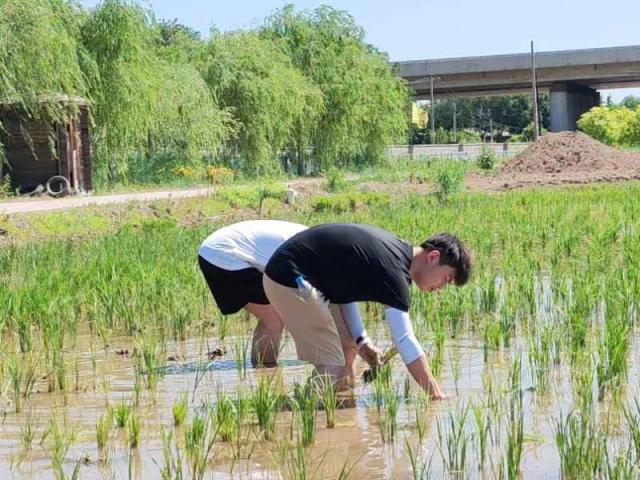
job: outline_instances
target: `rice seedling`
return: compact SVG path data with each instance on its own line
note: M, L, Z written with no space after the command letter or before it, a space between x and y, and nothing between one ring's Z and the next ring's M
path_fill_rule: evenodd
M196 413L189 424L185 428L184 437L184 441L187 464L191 473L190 477L198 480L204 478L207 467L212 458L214 444L217 433L213 426L212 415L208 414L202 416L198 413Z
M465 429L465 425L469 407L466 405L458 415L452 412L447 412L446 419L439 419L437 423L437 433L438 447L446 472L450 478L464 478L467 470L467 450L469 441L469 437Z
M275 431L275 425L277 416L281 408L282 402L282 398L277 384L274 378L270 377L269 378L263 377L260 380L250 399L251 406L257 418L259 427L266 440L271 440Z
M328 375L320 379L320 391L322 404L326 418L326 427L330 429L335 428L336 411L338 399L337 396L337 392L332 380Z
M312 444L315 437L318 400L315 383L313 378L308 378L306 382L302 384L298 383L294 383L294 388L292 401L294 410L294 414L297 418L299 434L302 442L303 447L307 447Z
M422 442L426 436L427 430L427 418L426 420L427 411L430 401L429 397L423 392L419 391L414 397L412 402L413 410L413 421L419 441Z
M606 316L603 329L598 346L598 362L596 368L596 373L599 392L599 400L602 400L607 390L616 389L620 386L622 379L626 376L627 366L627 354L629 342L629 337L630 327L627 318L613 312Z
M187 398L187 394L186 392L181 395L178 398L174 403L172 407L173 421L175 427L179 427L184 424L187 416L188 411Z
M127 436L130 449L134 449L138 447L140 439L141 421L138 415L133 411L128 420L127 427Z
M623 452L614 452L610 453L609 449L605 449L606 459L606 466L605 477L609 480L632 480L637 479L640 472L637 462L633 461L631 449L630 448Z
M392 442L395 438L397 431L397 419L399 407L399 402L395 391L388 389L383 393L383 405L384 407L379 414L379 428L383 442Z
M606 446L604 440L598 432L594 420L588 415L573 412L565 416L562 413L556 423L555 434L556 444L560 458L561 477L565 479L588 478L596 478L601 472L604 466Z
M624 406L622 410L631 444L636 459L640 461L640 402L637 397L634 397L633 404L630 403Z
M100 416L96 424L96 435L97 445L99 450L103 450L107 445L109 441L111 433L114 423L114 414L112 409L108 409L106 413Z
M120 428L125 428L131 415L133 411L133 407L123 401L114 407L114 415L117 427Z
M233 344L232 348L238 373L241 379L246 379L247 370L249 363L249 358L251 346L251 337L236 337Z
M473 414L474 421L476 429L476 433L475 438L477 438L477 456L480 470L483 470L485 465L487 454L487 442L490 431L490 419L488 415L485 415L485 411L481 405L472 405L471 409Z
M214 412L218 433L222 441L227 442L232 441L236 435L238 425L236 417L237 413L234 403L223 390L218 389L214 411Z
M22 405L22 398L26 399L32 394L37 378L35 362L31 356L27 356L21 357L15 354L8 356L7 366L13 391L15 412L20 413Z
M250 401L244 394L243 390L239 388L236 390L235 401L234 401L236 413L235 417L236 419L236 437L234 443L234 458L241 458L245 452L243 448L246 443L247 437L250 433L246 427L246 421L251 408Z
M37 435L37 429L35 424L37 420L34 415L32 410L28 410L25 415L24 423L21 426L20 431L21 451L18 457L17 463L20 464L32 449L32 445L36 435Z
M519 478L520 466L522 456L524 440L524 423L523 400L523 393L521 389L511 395L507 433L507 446L506 459L507 479L512 480Z
M405 449L410 462L412 477L413 480L429 480L432 478L431 473L431 465L433 458L432 454L428 459L423 456L420 443L417 443L414 447L406 437L405 440Z
M51 419L49 431L51 439L52 461L53 469L57 479L67 479L64 469L65 457L72 443L76 437L75 431L69 428L65 423L61 425L57 420ZM79 462L77 462L71 477L76 479L79 474Z
M158 380L162 375L164 364L165 366L166 357L163 346L159 342L159 340L151 335L142 335L137 342L136 352L137 360L139 367L144 367L144 375L147 387L150 391L155 392Z

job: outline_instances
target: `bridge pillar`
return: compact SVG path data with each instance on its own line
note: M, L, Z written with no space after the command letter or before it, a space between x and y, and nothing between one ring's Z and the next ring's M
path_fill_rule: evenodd
M600 94L595 90L581 85L570 83L560 83L551 85L550 92L550 132L573 131L577 130L577 122L582 114L594 107L600 105Z

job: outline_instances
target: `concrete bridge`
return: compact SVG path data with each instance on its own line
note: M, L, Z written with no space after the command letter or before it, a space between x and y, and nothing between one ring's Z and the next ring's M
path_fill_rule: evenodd
M535 53L536 71L539 92L550 94L551 113L550 124L551 131L575 130L577 119L592 107L600 104L600 95L597 90L640 86L640 46L620 47ZM400 74L414 91L417 99L430 99L431 81L433 77L434 98L465 96L506 95L532 92L531 53L396 62Z

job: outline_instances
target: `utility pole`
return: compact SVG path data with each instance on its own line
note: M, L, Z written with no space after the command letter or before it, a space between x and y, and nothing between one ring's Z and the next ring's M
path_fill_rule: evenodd
M532 88L533 90L532 95L533 99L534 121L534 140L537 141L540 134L539 116L538 95L537 83L536 66L535 59L534 44L531 40L531 58L532 80Z
M435 114L434 91L434 79L432 75L430 78L430 95L431 113L430 111L431 119L431 144L435 144L436 135L435 128Z
M493 130L493 123L491 118L490 121L489 125L490 135L490 143L493 143L494 139Z
M456 101L454 97L453 104L453 142L457 144L457 120Z

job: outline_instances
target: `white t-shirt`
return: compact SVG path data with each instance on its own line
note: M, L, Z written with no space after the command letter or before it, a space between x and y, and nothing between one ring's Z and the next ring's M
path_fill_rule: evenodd
M211 264L226 270L234 271L253 267L262 272L275 250L287 240L299 232L308 228L303 225L284 221L270 220L257 220L236 223L222 228L216 231L204 240L199 250L199 255Z

